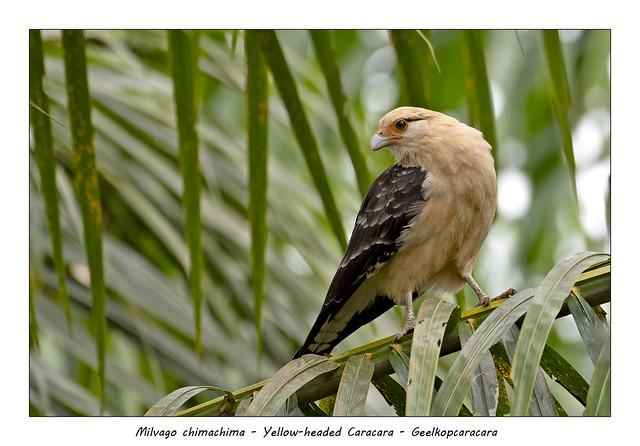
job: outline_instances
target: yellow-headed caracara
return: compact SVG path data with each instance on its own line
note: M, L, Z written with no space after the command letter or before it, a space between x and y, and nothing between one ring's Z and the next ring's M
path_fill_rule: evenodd
M379 121L378 130L371 140L371 149L375 151L388 146L397 161L379 176L371 186L359 210L347 250L331 283L319 315L306 340L294 357L308 353L325 354L350 334L396 305L405 307L405 323L397 339L414 327L413 299L428 290L441 290L455 293L467 283L474 290L481 304L487 305L490 299L471 276L478 251L487 234L495 214L497 189L496 176L490 145L484 140L481 132L441 113L414 107L400 107L389 112Z

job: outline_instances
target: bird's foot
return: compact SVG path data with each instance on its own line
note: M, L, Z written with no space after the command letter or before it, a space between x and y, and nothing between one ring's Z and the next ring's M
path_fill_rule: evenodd
M502 299L511 297L517 293L517 292L518 291L513 288L509 288L509 289L505 291L499 295L494 298L493 300Z
M516 289L510 288L509 289L500 294L494 298L490 298L489 296L484 293L478 296L480 305L486 307L493 301L501 299L509 298L517 293Z
M400 332L397 333L394 337L394 342L397 342L403 337L414 329L415 325L415 318L407 318L405 321L404 325Z
M487 307L490 303L492 300L486 293L482 292L483 293L478 294L479 305L485 307Z

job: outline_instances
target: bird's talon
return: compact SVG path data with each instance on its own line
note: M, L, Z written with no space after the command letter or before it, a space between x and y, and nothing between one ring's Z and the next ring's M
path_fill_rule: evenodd
M408 332L408 331L403 329L394 336L393 340L395 344L399 343L399 342L403 336L404 337Z
M402 337L403 337L414 330L415 324L415 319L414 319L407 321L401 331L397 333L394 337L394 343L398 343Z
M511 297L517 293L517 292L518 291L513 288L509 288L509 289L505 291L498 296L497 295L496 299L500 299L507 298Z
M487 307L492 301L501 299L505 299L510 297L516 294L517 292L515 289L511 288L510 288L499 295L494 298L491 298L485 294L480 296L479 299L479 305L482 306Z

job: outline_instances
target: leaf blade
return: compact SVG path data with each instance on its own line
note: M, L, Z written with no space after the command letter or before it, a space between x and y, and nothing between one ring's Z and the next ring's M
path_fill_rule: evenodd
M586 252L572 256L558 263L547 275L538 288L523 324L512 363L512 370L515 394L511 409L513 415L527 415L530 401L534 386L536 373L551 326L562 305L579 274L591 265L607 257L606 255Z
M144 416L168 416L175 415L180 407L187 401L203 391L212 390L222 392L228 395L231 393L217 387L204 385L205 386L188 386L177 389L165 396L147 410Z
M564 388L578 401L584 406L586 404L589 385L578 371L550 346L546 345L544 349L540 363L540 367L546 372L548 376Z
M371 354L364 354L349 358L345 366L337 393L333 412L333 416L363 416L365 404L375 366L371 359Z
M449 370L432 404L431 415L440 416L452 416L457 415L462 405L465 396L469 391L474 374L474 370L484 353L494 344L499 341L504 332L520 317L528 310L534 290L528 289L519 292L491 313L465 345Z
M530 405L530 415L537 416L558 416L556 409L554 399L546 382L541 368L539 367L536 375L533 394ZM504 345L509 361L513 361L513 357L515 353L517 342L519 335L519 329L514 324L510 330L506 332L503 338Z
M412 342L407 385L407 393L406 414L410 416L428 416L430 411L434 388L437 368L442 341L447 323L456 307L448 302L433 298L427 298L422 304L419 312Z
M256 32L264 55L274 79L280 95L286 107L293 131L311 175L317 191L321 198L326 215L331 228L342 249L346 249L347 242L341 216L336 204L320 154L317 143L310 126L294 80L274 30L261 30Z
M398 377L399 382L402 387L406 389L408 381L408 372L410 360L404 352L402 352L402 348L399 344L395 344L390 347L389 357L389 361L391 364Z
M322 72L324 76L336 117L339 128L341 138L347 150L356 175L358 185L362 198L366 195L371 182L365 158L361 151L357 135L350 122L347 99L343 89L338 66L336 62L336 56L331 44L330 32L326 30L309 30L311 36L315 52Z
M256 328L258 353L262 352L262 308L265 300L266 248L268 235L267 216L267 197L268 177L267 172L268 150L268 80L266 67L257 40L256 32L248 29L245 33L245 48L247 64L247 88L248 138L249 217L251 228L251 279L254 298L254 319Z
M43 82L45 75L42 41L40 30L29 30L29 90L30 102L34 108L30 108L30 118L34 139L34 151L40 177L40 188L45 206L45 213L52 246L54 268L56 273L58 288L58 296L64 309L67 322L67 328L72 334L72 323L69 296L67 290L65 264L63 252L62 239L56 182L56 165L49 111L49 99L44 89Z
M585 345L592 362L595 366L599 358L601 351L608 339L608 331L604 324L598 317L592 307L585 301L580 292L578 287L574 287L571 294L567 300L568 305L582 339Z
M315 355L306 355L286 364L270 378L256 395L251 404L245 412L245 416L272 416L276 414L280 408L294 392L307 382L322 374L326 373L333 370L340 365L323 357Z
M417 34L415 30L390 30L390 39L397 56L398 65L402 74L403 84L405 86L408 100L410 105L418 107L428 107L429 102L426 81L428 78L428 63L423 51L420 50L423 44L420 42L421 37Z
M168 35L175 108L178 137L180 168L183 179L183 196L184 228L185 236L189 250L190 263L188 273L189 288L194 304L195 337L194 342L197 355L202 356L202 317L201 310L203 298L202 286L203 266L203 253L201 227L200 194L201 187L198 148L198 138L196 127L197 114L195 92L195 80L194 75L197 63L192 54L193 47L187 34L180 30L169 30Z
M563 149L563 153L570 173L572 190L575 200L576 205L578 205L578 200L576 180L576 166L572 138L571 126L569 118L569 111L571 104L571 98L564 58L562 51L558 30L549 30L541 30L545 56L551 79L552 93L552 103L555 114L562 139Z
M605 342L595 366L587 398L587 405L584 412L584 416L610 416L611 412L611 381L611 369L610 346L610 342Z
M379 392L387 403L393 408L398 416L405 416L406 400L406 391L397 381L390 376L389 375L378 378L373 378L372 383Z
M476 375L471 384L471 391L474 413L480 416L496 416L499 402L500 387L491 353L488 350L481 358L475 370ZM464 346L473 334L473 328L469 322L463 322L459 327L461 345Z
M481 131L484 137L491 146L497 171L499 162L495 117L490 84L485 60L483 39L484 35L482 30L462 30L462 37L463 63L465 71L465 83L468 108L472 125Z
M81 206L85 250L90 272L90 284L92 300L91 306L94 332L96 339L101 410L104 410L105 386L106 379L105 372L107 327L102 240L102 212L95 156L95 147L92 121L85 49L85 42L83 30L63 30L62 34L69 116L72 138L72 155L71 159L74 176L75 191Z

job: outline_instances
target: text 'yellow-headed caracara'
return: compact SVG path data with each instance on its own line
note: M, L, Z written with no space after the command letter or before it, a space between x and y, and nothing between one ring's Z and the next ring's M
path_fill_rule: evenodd
M478 251L488 232L496 211L497 185L491 146L484 140L481 132L442 113L415 107L400 107L389 112L379 122L378 130L371 140L371 149L375 151L387 146L393 153L397 161L373 182L359 210L347 250L331 283L319 315L305 341L294 357L308 353L327 354L341 341L360 327L397 305L405 307L405 322L397 340L414 327L413 299L428 290L456 292L467 283L474 290L481 304L487 305L490 299L471 276Z

